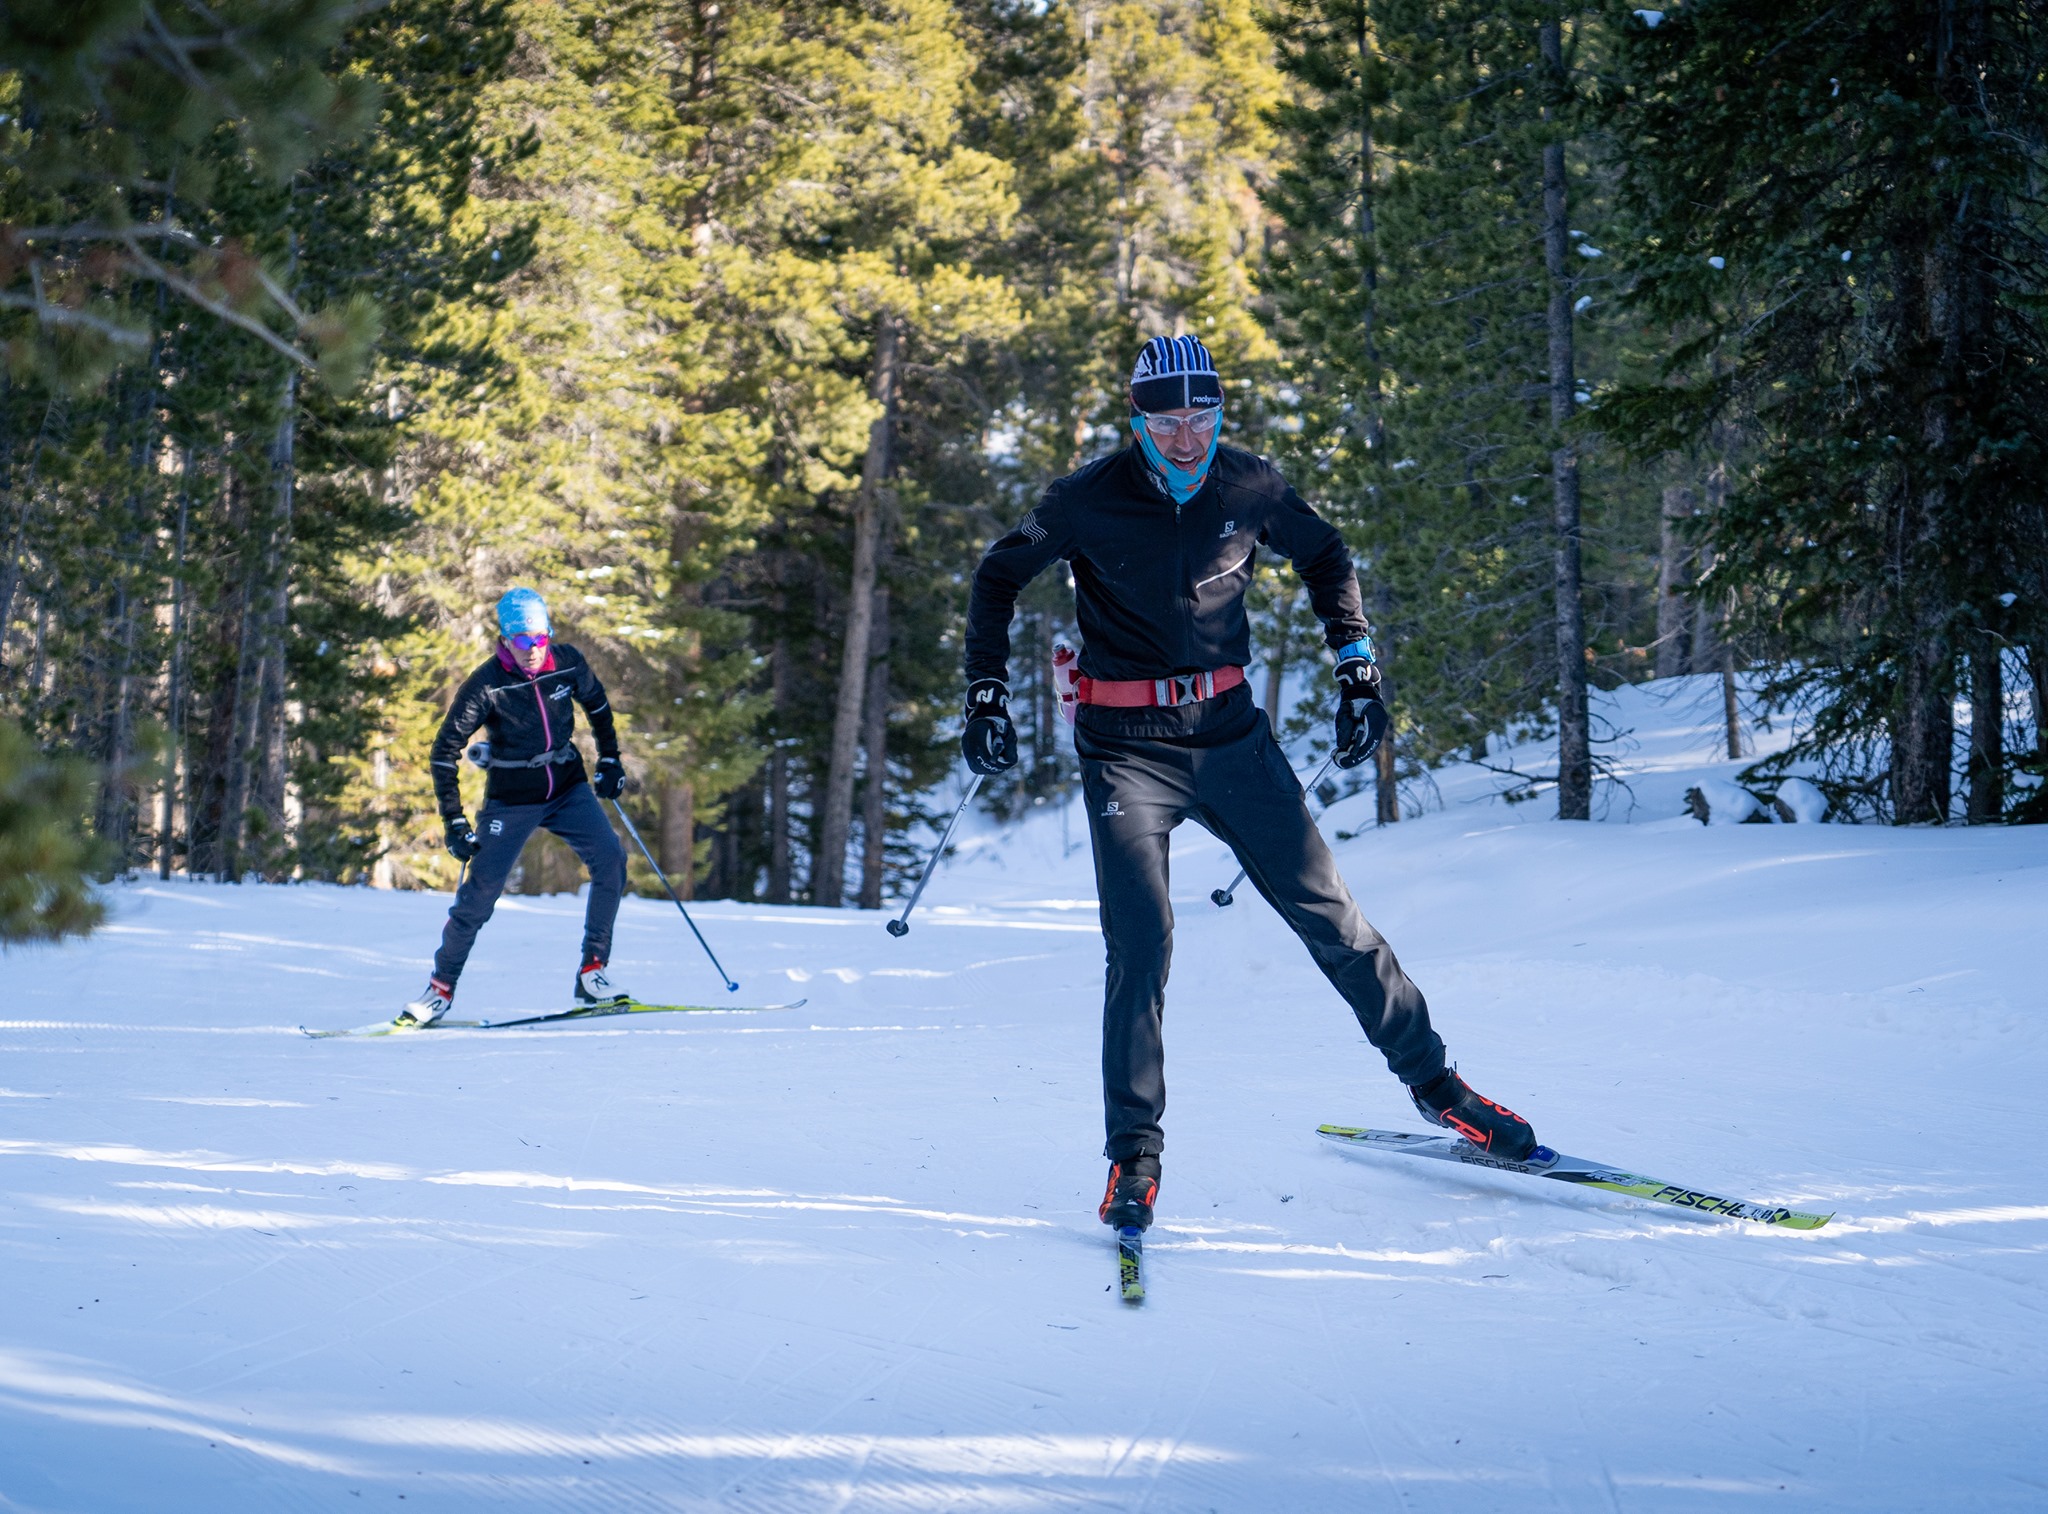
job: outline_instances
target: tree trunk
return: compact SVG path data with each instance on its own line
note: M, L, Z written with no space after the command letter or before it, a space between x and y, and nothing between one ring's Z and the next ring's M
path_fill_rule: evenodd
M1383 826L1398 822L1400 818L1396 769L1395 732L1391 724L1375 753L1376 769L1376 825Z
M136 825L138 797L132 783L133 692L136 637L136 607L130 580L123 573L114 588L113 621L120 629L120 649L101 744L105 765L95 817L95 832L113 851L113 865L118 872L127 870Z
M1384 441L1382 387L1376 344L1377 249L1373 175L1374 137L1370 80L1372 76L1368 7L1361 3L1356 14L1356 38L1360 100L1360 145L1358 229L1357 244L1362 298L1361 333L1366 365L1365 445L1377 457Z
M1655 674L1660 679L1678 676L1689 669L1689 653L1685 594L1691 549L1682 540L1678 524L1692 516L1696 504L1692 490L1683 486L1670 486L1663 490Z
M259 861L288 877L289 830L286 815L289 724L287 670L291 566L294 520L297 368L286 374L283 413L270 455L274 510L263 607L253 805L264 832L266 855Z
M1549 284L1548 337L1550 415L1554 439L1552 460L1556 534L1554 581L1559 731L1558 818L1568 820L1590 820L1591 766L1582 580L1580 475L1577 448L1564 432L1576 407L1573 295L1576 287L1569 266L1569 198L1564 145L1555 141L1542 149L1544 255ZM1539 25L1539 45L1553 91L1561 100L1566 87L1559 20L1553 15ZM1545 106L1545 120L1553 118L1552 108Z
M1988 633L1980 633L1970 658L1971 688L1971 734L1969 742L1967 820L1973 825L2001 823L2004 812L2004 697L2001 641Z
M1038 614L1038 665L1034 671L1033 724L1033 778L1040 782L1048 781L1057 759L1057 699L1051 673L1056 620L1049 609Z
M1290 595L1287 601L1276 606L1276 635L1266 658L1267 678L1264 693L1264 709L1270 727L1277 736L1280 728L1285 673L1288 661L1290 624L1294 598Z
M1709 593L1695 593L1693 600L1693 619L1688 667L1693 674L1719 671L1722 662L1719 618L1713 606L1713 596ZM1724 461L1716 461L1709 470L1706 482L1706 510L1710 519L1718 519L1727 499L1727 469ZM1695 557L1695 587L1707 579L1714 564L1712 547L1701 547Z
M874 604L887 505L885 482L891 473L893 420L898 379L901 332L898 317L884 316L877 333L870 393L882 409L872 425L854 515L854 549L837 698L812 880L813 903L834 908L843 902L846 852L850 836L856 764L868 675Z
M1724 639L1721 649L1721 673L1726 754L1731 761L1744 756L1740 727L1738 689L1735 673L1733 645Z
M687 780L673 780L662 785L660 791L659 846L663 871L684 901L695 899L694 848L695 844L694 785Z
M4 654L6 633L12 618L12 607L22 579L21 558L33 512L42 445L54 422L61 418L62 398L56 397L45 402L41 424L25 465L18 467L10 445L4 456L4 471L0 471L0 492L14 501L14 518L4 563L0 563L0 654ZM0 655L0 670L4 670L4 655Z
M1360 139L1358 245L1362 301L1361 330L1366 372L1365 445L1377 457L1384 445L1382 381L1377 351L1377 251L1374 197L1374 133L1370 89L1371 69L1367 6L1358 8L1356 39L1360 96ZM1391 723L1376 753L1375 823L1384 826L1400 819L1395 760L1395 736ZM1391 669L1382 661L1382 695L1392 710L1393 689ZM1375 610L1383 625L1387 614L1389 595L1383 585L1375 595ZM1391 657L1391 644L1382 644L1381 658Z
M168 738L159 839L159 877L165 881L171 879L174 861L177 809L181 773L187 768L183 704L186 692L184 686L184 578L189 508L189 490L192 461L189 447L181 453L179 508L173 573L168 681L166 707Z
M1396 768L1395 729L1390 717L1388 728L1376 753L1376 786L1375 805L1376 825L1383 826L1398 822L1400 818ZM1393 638L1384 635L1380 641L1379 654L1382 681L1381 692L1390 715L1395 706L1396 690L1391 661ZM1376 590L1374 597L1374 619L1382 630L1390 614L1391 592L1383 585Z
M251 786L251 764L256 738L260 680L254 646L258 612L256 569L253 563L245 574L239 595L238 634L221 783L221 806L217 837L219 881L238 881L244 872L244 847Z
M1953 698L1951 661L1945 636L1936 635L1901 659L1900 690L1891 723L1892 756L1890 778L1895 824L1946 823L1952 798Z
M887 823L887 725L889 709L889 591L886 586L876 590L873 636L878 651L871 661L865 700L863 743L865 764L862 799L863 846L861 887L858 902L862 909L880 909L882 904Z
M789 811L791 786L785 732L790 706L789 650L786 640L777 637L771 649L771 667L774 743L768 765L769 839L767 902L778 904L790 904L792 889L792 834Z
M2034 754L2037 760L2048 761L2048 644L2037 636L2027 647L2027 662L2031 685L2031 711L2034 734Z

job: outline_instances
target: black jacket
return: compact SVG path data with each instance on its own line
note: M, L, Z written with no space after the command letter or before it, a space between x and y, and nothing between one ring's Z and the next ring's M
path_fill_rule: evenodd
M465 680L440 728L431 752L431 769L440 813L445 820L463 813L458 781L463 748L479 726L486 730L492 752L485 800L514 805L543 803L588 780L581 757L571 742L574 726L573 702L584 706L601 756L618 756L619 748L606 692L580 651L556 642L549 664L531 677L494 655Z
M1056 558L1070 561L1082 638L1081 671L1092 679L1150 679L1248 664L1251 639L1243 600L1261 544L1292 561L1334 650L1369 634L1350 552L1335 528L1316 514L1263 457L1220 445L1202 489L1180 507L1153 484L1135 444L1054 482L1022 525L990 546L976 571L970 599L965 654L966 677L1008 679L1009 625L1019 591ZM1147 724L1182 726L1186 721L1160 721L1163 711L1151 714Z

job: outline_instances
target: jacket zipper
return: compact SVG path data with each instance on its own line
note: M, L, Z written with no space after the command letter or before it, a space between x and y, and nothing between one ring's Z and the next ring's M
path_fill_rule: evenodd
M1182 593L1182 638L1180 666L1190 665L1191 659L1194 595ZM1186 552L1182 518L1184 502L1175 500L1176 545L1180 558L1180 582L1184 585L1188 582L1190 572Z
M545 701L541 696L537 677L529 681L536 696L537 705L543 721L544 747L546 755L553 752L551 729ZM547 781L547 798L551 799L553 794L552 761L548 761L543 766Z

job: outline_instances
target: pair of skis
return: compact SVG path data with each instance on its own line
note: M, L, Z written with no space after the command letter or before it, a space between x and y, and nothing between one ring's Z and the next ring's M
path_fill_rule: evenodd
M1833 1217L1832 1213L1813 1213L1726 1197L1569 1156L1540 1145L1527 1161L1512 1161L1490 1155L1459 1136L1419 1134L1325 1124L1317 1133L1351 1153L1395 1153L1538 1177L1613 1192L1706 1215L1743 1220L1785 1229L1806 1231L1820 1228ZM1119 1295L1126 1304L1141 1304L1145 1296L1142 1260L1142 1229L1125 1226L1117 1234Z
M651 1005L628 1000L608 1005L581 1006L567 1010L535 1014L500 1020L440 1020L426 1026L391 1020L358 1027L323 1030L298 1027L308 1038L356 1038L411 1034L452 1029L497 1030L585 1020L624 1014L675 1013L752 1013L801 1008L808 1000L801 999L787 1003L757 1006Z

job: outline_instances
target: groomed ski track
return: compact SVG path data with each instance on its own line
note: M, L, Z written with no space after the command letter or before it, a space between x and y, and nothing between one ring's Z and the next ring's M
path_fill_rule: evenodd
M446 896L176 883L116 887L109 927L89 941L0 959L0 1510L76 1514L366 1509L1352 1511L2048 1509L2048 1182L2038 1150L2048 1065L2048 832L1700 825L1666 817L1688 780L1723 775L1689 681L1606 705L1633 737L1634 817L1611 789L1607 823L1564 828L1531 805L1473 802L1482 774L1445 775L1442 811L1338 845L1348 878L1427 995L1464 1074L1562 1149L1837 1218L1807 1235L1694 1217L1618 1196L1437 1163L1351 1160L1314 1135L1319 1121L1423 1129L1308 959L1248 886L1228 911L1205 902L1234 866L1203 832L1184 829L1174 859L1179 931L1168 1010L1169 1143L1141 1310L1117 1302L1113 1240L1093 1219L1103 1176L1096 1074L1101 955L1082 819L974 832L898 942L875 914L706 902L691 908L750 1001L809 1000L780 1016L629 1016L545 1030L309 1042L297 1026L359 1024L418 989ZM580 901L508 897L485 932L453 1013L487 1017L553 1003L573 971ZM720 988L666 899L627 901L613 974L643 998L711 1001ZM1325 834L1367 825L1370 796L1338 804Z

